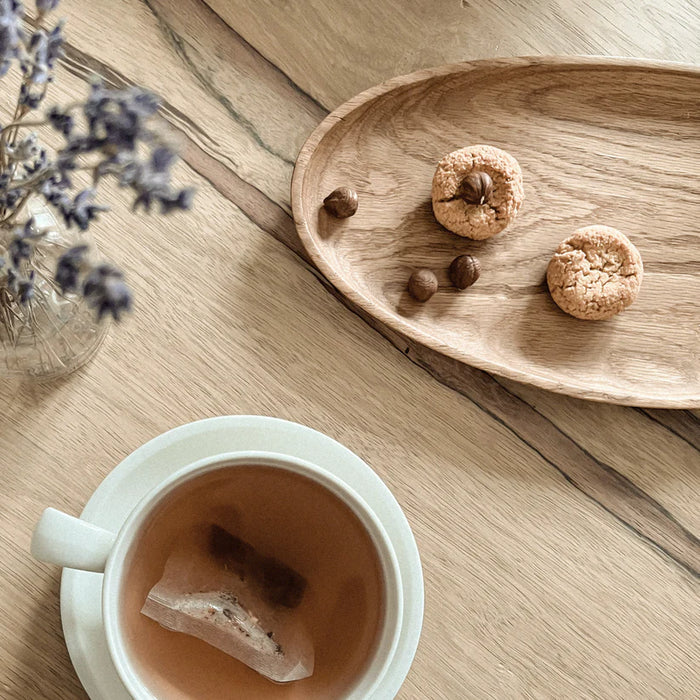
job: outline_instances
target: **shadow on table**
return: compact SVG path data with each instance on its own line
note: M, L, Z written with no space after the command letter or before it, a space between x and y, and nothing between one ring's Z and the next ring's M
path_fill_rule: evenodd
M69 697L76 700L88 699L87 695L83 689L72 666L65 644L61 626L59 599L60 570L56 570L40 582L44 591L36 591L33 613L29 624L18 647L19 651L14 670L9 673L9 686L3 689L2 700L27 700L31 698L41 698L45 700L62 700Z
M41 412L42 405L53 397L60 396L64 393L70 391L71 387L85 381L84 377L85 367L63 377L44 382L30 379L4 379L0 384L0 402L3 406L3 410L0 416L0 435L3 435L5 428L17 424L30 426L34 424L36 414Z

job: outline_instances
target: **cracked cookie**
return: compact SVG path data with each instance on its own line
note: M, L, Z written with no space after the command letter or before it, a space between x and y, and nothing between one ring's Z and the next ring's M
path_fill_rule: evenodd
M632 304L637 296L642 282L643 266L639 252L624 234L610 227L594 225L578 229L560 244L549 263L547 271L547 282L552 298L563 311L578 318L588 320L601 320L610 318Z
M515 158L503 150L487 145L474 145L448 153L438 164L432 183L432 201L434 214L439 223L449 230L461 236L477 240L486 239L500 232L514 221L524 199L521 168Z

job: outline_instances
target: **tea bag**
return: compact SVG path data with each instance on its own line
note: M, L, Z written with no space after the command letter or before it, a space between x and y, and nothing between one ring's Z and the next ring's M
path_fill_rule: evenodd
M313 674L314 652L312 641L294 611L303 598L307 582L301 575L277 559L263 556L249 544L215 524L187 535L179 541L167 561L163 576L150 591L141 612L167 629L192 635L231 655L270 680L284 682L302 679Z

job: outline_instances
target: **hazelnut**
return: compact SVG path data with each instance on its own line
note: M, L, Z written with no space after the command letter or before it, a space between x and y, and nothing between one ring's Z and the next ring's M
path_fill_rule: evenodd
M449 266L448 274L451 281L454 286L460 289L465 289L476 282L480 275L481 267L478 259L467 254L456 257Z
M480 171L473 171L461 181L456 196L462 199L469 204L480 205L488 201L492 194L493 190L493 183L492 179L486 172Z
M408 292L413 298L421 302L425 302L437 292L438 288L438 281L436 276L430 269L420 269L412 273L408 281Z
M329 194L323 201L323 205L326 211L333 216L339 218L348 218L356 213L358 206L358 197L355 191L347 187L339 187Z

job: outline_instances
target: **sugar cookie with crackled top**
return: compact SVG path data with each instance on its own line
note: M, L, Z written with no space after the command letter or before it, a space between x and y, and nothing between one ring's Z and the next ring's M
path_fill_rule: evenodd
M611 227L596 225L578 229L559 245L549 263L547 271L547 282L552 298L563 311L577 318L587 320L601 320L608 319L625 309L634 302L639 292L643 276L643 264L639 251L624 234Z
M476 240L486 239L499 233L514 221L524 199L524 194L521 169L516 159L507 152L489 145L473 145L449 153L438 164L432 183L432 197L433 211L437 221L449 230L460 236Z

